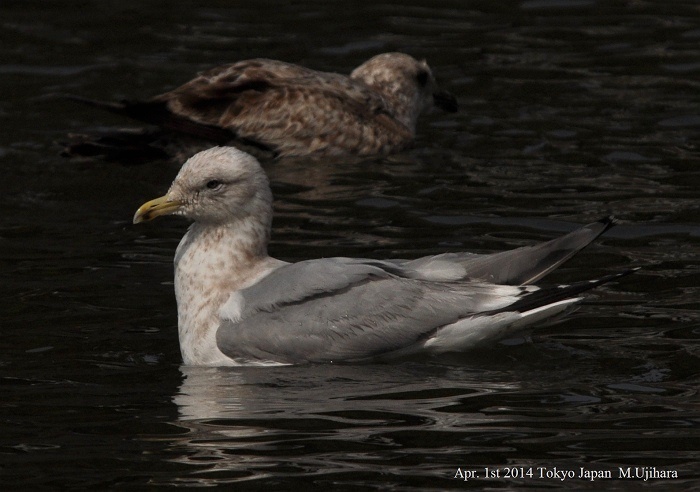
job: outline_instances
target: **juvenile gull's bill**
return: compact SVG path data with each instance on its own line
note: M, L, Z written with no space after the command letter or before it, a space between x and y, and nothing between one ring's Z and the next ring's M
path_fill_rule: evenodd
M488 255L450 253L411 260L380 260L348 258L327 258L288 263L267 256L272 216L272 196L266 175L255 158L232 147L217 147L194 155L183 166L166 195L141 205L134 217L134 224L168 214L181 215L194 221L177 248L175 259L175 291L177 300L180 347L186 365L256 365L319 362L358 361L423 353L461 351L511 335L527 326L554 315L581 299L578 294L631 272L627 271L595 280L541 289L531 284L560 265L613 225L611 218L593 223L559 238L540 244Z
M151 124L183 137L192 137L209 143L233 145L274 157L305 156L361 156L384 155L402 150L414 141L418 116L436 106L452 113L458 109L455 96L438 88L431 70L425 61L419 61L408 55L394 52L377 55L356 68L349 76L313 70L293 64L269 59L252 59L214 68L201 74L178 88L143 102L108 103L71 96L73 99ZM160 132L122 132L95 137L79 136L67 147L66 154L124 154L167 155L168 148Z

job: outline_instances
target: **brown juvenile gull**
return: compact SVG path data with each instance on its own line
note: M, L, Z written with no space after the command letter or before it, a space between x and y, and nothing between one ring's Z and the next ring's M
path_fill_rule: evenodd
M71 98L160 127L166 130L212 143L234 145L278 157L301 156L366 156L390 154L408 147L414 140L418 116L436 106L450 112L458 110L455 96L438 88L429 65L406 54L393 52L377 55L355 69L349 76L317 71L293 64L269 59L252 59L211 69L175 89L143 102L108 103L76 97ZM117 135L109 135L97 141L77 141L67 148L67 154L101 153L132 147L150 153L158 152L159 142L150 142L150 134L123 132Z
M180 345L185 365L254 365L354 361L407 355L420 352L433 353L460 351L513 334L523 328L558 313L581 299L578 294L631 272L627 271L595 280L541 289L530 284L556 268L612 226L612 218L593 223L559 238L541 244L488 255L449 253L410 260L381 260L346 258L326 258L289 263L267 256L272 217L272 196L266 175L255 158L235 148L218 147L196 154L185 163L165 196L143 204L134 215L134 224L169 214L181 215L194 221L177 248L174 263Z

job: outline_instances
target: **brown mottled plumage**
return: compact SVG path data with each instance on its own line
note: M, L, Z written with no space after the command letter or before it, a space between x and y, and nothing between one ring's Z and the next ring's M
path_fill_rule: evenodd
M180 87L144 102L106 103L85 100L81 101L188 136L219 144L225 143L269 152L276 157L299 156L359 156L382 155L403 150L414 140L418 115L436 106L448 111L457 111L455 96L438 89L428 64L401 53L385 53L374 57L355 69L349 76L317 71L284 62L266 59L253 59L215 68L205 72Z

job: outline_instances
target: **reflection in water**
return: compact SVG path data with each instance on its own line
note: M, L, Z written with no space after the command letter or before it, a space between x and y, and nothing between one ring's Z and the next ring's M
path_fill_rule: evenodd
M465 356L445 357L440 365L430 361L383 365L342 365L269 368L216 368L180 367L185 380L173 399L179 410L178 426L188 430L170 443L176 462L186 467L177 482L205 485L263 479L303 480L314 476L319 484L342 480L345 484L366 485L381 476L411 476L416 484L447 480L458 466L476 469L494 461L521 465L576 468L594 457L601 469L616 470L618 465L634 465L664 458L666 465L690 472L684 462L667 460L690 442L684 436L692 414L698 414L686 400L694 394L693 388L675 383L674 368L641 362L614 350L575 350L568 356L550 350L524 345L473 355L471 364L465 366ZM654 448L636 448L639 425L652 418L657 431L646 436L655 443ZM601 378L596 369L598 360L608 360L618 376ZM534 352L544 359L535 367L528 361ZM598 441L607 441L605 448L597 448ZM616 440L608 440L612 431Z
M364 401L363 410L391 413L405 411L405 405L401 405L402 398L395 399L395 395L418 396L427 389L438 391L448 382L437 376L450 369L434 369L432 377L423 371L423 365L405 363L381 365L320 365L288 366L276 368L211 368L191 366L180 366L184 379L180 390L173 400L178 406L181 420L226 419L245 419L260 415L277 415L281 418L291 418L351 410L357 401ZM463 394L470 394L482 391L490 392L496 389L516 389L482 381L477 383L472 376L464 380L465 373L461 373L460 381L449 381L450 390L454 392L456 387L463 388ZM426 410L444 404L441 395L433 401L422 403ZM411 407L412 412L419 411L417 407Z
M395 473L402 465L387 465L387 455L400 455L407 452L402 441L413 435L420 442L427 435L426 446L446 445L440 452L448 455L456 450L430 436L459 435L464 427L488 425L499 420L480 413L454 414L445 410L463 400L502 391L516 391L516 385L474 380L478 374L463 370L408 364L358 366L350 365L308 366L276 368L206 368L182 366L183 383L173 400L178 406L180 417L178 425L190 431L172 444L183 454L178 461L198 469L190 479L201 484L258 478L267 473L293 476L305 473L325 475L350 472L358 468ZM439 469L427 468L418 474L441 475Z

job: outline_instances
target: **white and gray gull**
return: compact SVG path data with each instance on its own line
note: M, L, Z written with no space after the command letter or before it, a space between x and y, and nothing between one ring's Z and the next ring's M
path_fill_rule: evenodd
M213 144L233 145L275 157L306 156L365 156L390 154L408 147L414 141L418 116L436 106L451 113L458 109L454 95L439 89L428 63L402 53L392 52L375 56L358 67L349 75L317 71L290 63L262 58L241 61L208 70L181 86L145 101L111 103L70 96L70 98L145 122L156 125L177 135L197 138ZM107 135L92 141L78 139L68 147L67 154L118 153L120 145L123 149L144 147L144 151L156 151L161 142L148 134L121 132Z
M415 354L461 351L508 336L560 312L581 299L578 294L631 272L610 275L600 279L541 289L529 284L544 276L594 240L612 225L612 218L593 223L552 241L493 254L448 253L411 260L382 260L347 258L327 258L288 263L268 256L267 247L271 231L272 196L267 177L255 157L231 147L217 147L196 154L185 163L165 196L143 204L133 218L134 224L169 214L180 215L194 221L181 241L175 255L175 291L178 308L179 339L184 363L191 365L256 365L319 362L358 361Z

